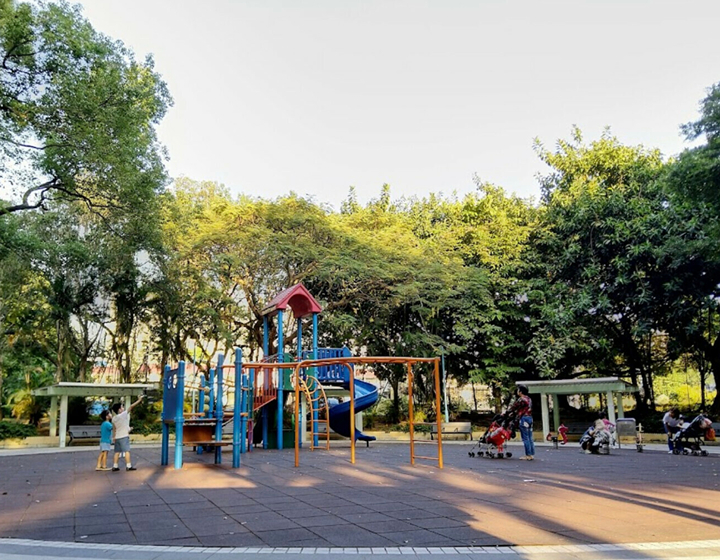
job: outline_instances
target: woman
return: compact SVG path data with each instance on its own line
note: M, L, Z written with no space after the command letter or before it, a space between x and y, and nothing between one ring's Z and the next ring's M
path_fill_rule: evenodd
M664 430L667 435L668 453L672 455L674 448L674 436L680 429L679 412L677 408L673 408L666 413L663 418L663 426Z
M513 415L517 419L525 451L525 455L519 459L523 460L534 460L533 424L532 413L532 404L527 386L522 385L518 385L517 390L517 399L511 406L508 412Z

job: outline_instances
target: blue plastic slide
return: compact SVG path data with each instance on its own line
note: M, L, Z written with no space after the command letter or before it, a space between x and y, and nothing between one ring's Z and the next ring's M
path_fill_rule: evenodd
M350 437L350 399L336 405L329 409L329 423L331 428L337 433L345 437ZM378 400L378 391L376 386L367 382L356 379L354 380L355 398L355 412L357 413L370 407ZM376 440L374 436L365 435L357 429L355 431L355 439L367 442ZM345 389L349 389L349 381L342 384Z

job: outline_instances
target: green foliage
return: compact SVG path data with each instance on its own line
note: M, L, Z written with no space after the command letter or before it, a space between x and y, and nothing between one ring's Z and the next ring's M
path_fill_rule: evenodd
M573 142L559 142L557 151L553 153L538 147L542 159L555 170L542 181L547 208L543 226L537 233L535 246L539 265L534 274L536 284L544 299L539 302L539 329L530 347L538 364L548 371L577 372L579 366L588 373L627 375L641 384L641 406L647 408L653 402L652 377L665 371L678 349L669 344L664 330L672 323L671 313L677 308L678 289L685 279L698 278L707 263L701 257L705 234L699 223L705 218L672 201L663 181L664 166L658 152L623 146L607 132L600 140L585 146L577 129Z
M705 135L707 142L666 163L656 150L624 145L608 133L588 144L577 129L551 151L536 143L539 158L551 168L541 181L542 197L539 206L476 178L476 191L466 196L392 199L390 185L383 185L377 198L362 206L352 188L339 214L293 193L274 200L235 197L221 184L180 178L170 192L163 192L165 177L154 128L171 101L150 60L139 64L123 46L96 33L75 9L65 5L0 1L0 56L6 62L0 85L0 179L19 188L0 210L0 408L36 423L48 402L32 398L32 388L55 381L89 378L95 357L115 362L123 381L130 381L141 363L194 361L206 372L215 355L241 345L246 360L261 357L264 304L291 284L302 282L323 306L320 346L349 346L356 355L444 356L449 376L460 384L470 381L489 385L497 405L517 379L619 375L642 386L638 414L651 418L653 404L695 402L691 391L666 384L680 355L708 379L720 380L720 241L718 185L720 89L714 85L702 103L701 118L683 129L692 138ZM387 364L374 369L393 395L366 415L368 424L391 425L407 420L406 368ZM430 368L415 367L416 419L435 419L435 388ZM135 415L138 433L157 430L158 406L143 405ZM285 341L296 340L294 321L285 321ZM452 402L453 415L468 405Z
M37 435L37 428L33 425L23 424L6 420L4 421L0 421L0 440L19 438L22 439Z
M162 422L148 420L140 422L136 422L133 418L132 425L132 435L142 435L144 436L162 433ZM169 432L174 434L174 424L169 425Z
M693 368L684 367L679 361L672 370L665 375L656 376L654 380L656 403L660 409L666 411L675 407L683 411L701 411L701 387L702 383L700 373ZM706 402L710 402L714 399L717 390L710 390L706 382Z
M128 219L152 205L154 196L165 180L161 149L157 142L154 127L163 116L171 100L164 83L154 71L152 58L138 64L124 46L96 32L82 16L79 8L64 3L52 4L3 1L0 5L0 59L4 60L0 83L0 138L2 142L0 177L3 183L16 185L19 202L2 204L0 215L45 206L48 201L76 199L104 214L121 211Z

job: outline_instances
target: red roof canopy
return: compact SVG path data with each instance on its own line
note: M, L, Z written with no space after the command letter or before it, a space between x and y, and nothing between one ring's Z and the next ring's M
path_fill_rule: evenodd
M298 284L284 290L269 302L262 311L262 316L275 314L279 311L285 311L288 306L292 309L295 318L301 318L316 313L322 312L322 309L318 303L302 284Z

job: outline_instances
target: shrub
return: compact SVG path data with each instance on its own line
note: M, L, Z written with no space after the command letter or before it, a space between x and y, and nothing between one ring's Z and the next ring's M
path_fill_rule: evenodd
M158 434L162 433L162 422L136 422L131 422L132 428L132 434L137 435L145 435ZM174 424L169 425L169 430L172 434L174 431Z
M0 421L0 440L16 438L25 438L37 435L37 431L36 426L9 421Z

